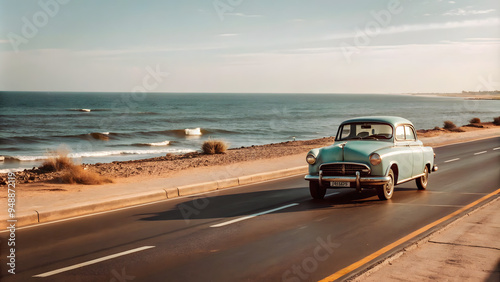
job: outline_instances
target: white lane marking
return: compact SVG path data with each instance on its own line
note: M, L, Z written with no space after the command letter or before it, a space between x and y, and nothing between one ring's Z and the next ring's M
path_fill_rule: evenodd
M50 276L71 270L98 263L104 261L112 259L118 257L141 251L152 248L156 247L154 246L145 246L143 247L142 247L123 252L93 260L67 267L48 272L33 276L34 277L46 277Z
M445 161L443 162L446 163L456 161L461 159L459 158L454 158L456 159L452 159Z
M333 192L335 193L326 194L325 197L330 196L341 193L339 192Z
M488 151L483 151L475 153L474 154L474 155L478 155L486 153Z
M266 211L250 215L242 217L232 220L217 224L210 226L211 227L220 227L232 224L238 222L256 217L262 215L274 212L280 210L285 209L290 207L299 205L298 203L294 203L292 204L286 205L281 207Z
M495 147L497 148L493 148L493 150L500 150L500 147Z

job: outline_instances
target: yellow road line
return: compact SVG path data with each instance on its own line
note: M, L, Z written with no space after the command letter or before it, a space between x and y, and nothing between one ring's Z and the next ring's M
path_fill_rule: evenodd
M360 260L348 266L325 278L319 281L322 282L333 281L353 271L368 262L372 260L417 236L441 223L482 202L495 195L500 193L500 188L495 191L473 202L450 214L419 229L392 243L384 247Z

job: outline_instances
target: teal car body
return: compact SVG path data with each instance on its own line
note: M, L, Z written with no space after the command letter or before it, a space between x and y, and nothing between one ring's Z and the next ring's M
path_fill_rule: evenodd
M400 117L386 116L375 116L371 117L361 117L344 121L339 127L334 144L322 148L312 149L307 155L306 159L309 164L309 174L304 177L309 181L310 191L313 198L319 199L323 198L327 188L356 188L359 192L363 188L375 188L380 199L386 200L391 198L394 190L394 186L411 180L416 180L418 189L426 189L428 177L431 172L437 171L437 167L434 163L435 155L431 147L424 147L422 142L418 140L415 128L409 120Z

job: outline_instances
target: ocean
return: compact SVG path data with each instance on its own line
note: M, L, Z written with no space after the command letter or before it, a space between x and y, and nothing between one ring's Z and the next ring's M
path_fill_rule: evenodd
M459 125L467 124L471 118L478 117L484 121L491 121L500 115L500 101L464 100L460 98L413 96L409 95L347 94L257 94L155 93L141 94L133 93L19 92L0 92L0 155L5 158L0 164L0 173L38 166L55 150L67 151L78 163L91 163L130 160L160 156L170 153L178 154L199 150L202 142L208 139L222 139L229 143L231 148L296 140L304 140L336 135L337 126L344 120L352 117L372 115L392 115L404 117L412 121L417 129L427 129L443 125L443 121L450 120ZM200 129L201 135L186 135L185 129Z

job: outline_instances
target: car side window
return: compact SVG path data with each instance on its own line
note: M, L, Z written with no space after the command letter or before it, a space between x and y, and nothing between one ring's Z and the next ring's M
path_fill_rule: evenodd
M340 139L344 139L349 137L351 133L350 126L343 126L341 133Z
M395 137L396 135L396 140L404 140L405 138L405 130L404 126L401 125L396 128L396 132Z
M416 140L415 135L413 130L410 126L406 125L405 128L406 141L407 140L414 140L412 141Z

